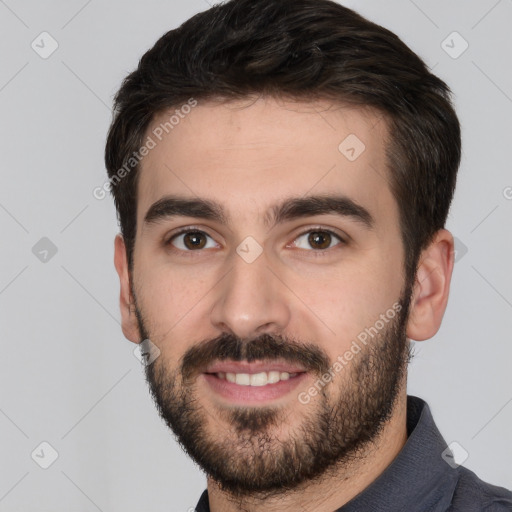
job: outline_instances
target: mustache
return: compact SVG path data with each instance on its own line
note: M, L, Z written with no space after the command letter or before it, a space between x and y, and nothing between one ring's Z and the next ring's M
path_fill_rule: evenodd
M330 365L328 355L318 347L312 344L295 341L279 336L264 334L249 341L245 341L235 336L225 333L213 339L201 342L188 349L181 360L181 371L184 380L188 380L205 371L208 365L216 361L232 360L237 362L244 361L252 362L258 360L270 361L276 359L281 359L291 363L298 363L307 370L322 375L328 372Z

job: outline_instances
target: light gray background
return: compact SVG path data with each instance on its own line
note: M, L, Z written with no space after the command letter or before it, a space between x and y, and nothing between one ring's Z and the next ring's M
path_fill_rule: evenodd
M2 356L0 360L0 511L171 511L184 512L195 506L206 478L180 450L151 403L139 361L133 355L134 345L124 339L119 324L118 281L113 264L113 241L117 228L112 199L96 200L91 191L105 182L103 152L112 99L123 77L136 66L139 58L162 34L208 6L204 0L143 1L99 0L38 1L0 0L0 77L1 146L0 229L1 235L0 298L0 329ZM397 33L452 87L463 129L463 157L456 194L448 226L460 242L448 309L441 329L435 339L416 345L417 355L410 368L409 392L426 399L447 442L457 441L470 455L464 464L492 483L512 488L512 381L510 363L512 356L512 236L512 181L510 158L512 104L511 39L512 0L422 0L363 0L344 3ZM60 46L48 59L41 58L30 46L43 30L49 32ZM45 440L58 452L58 459L47 469L40 468L30 455ZM55 244L58 253L41 262L31 249L45 236ZM457 59L447 54L461 51L463 42L457 35L442 43L455 30L470 44ZM52 455L44 446L33 457L40 462Z

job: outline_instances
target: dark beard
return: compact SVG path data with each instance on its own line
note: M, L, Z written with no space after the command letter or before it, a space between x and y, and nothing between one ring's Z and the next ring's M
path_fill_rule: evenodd
M218 408L210 412L199 405L195 381L207 364L217 360L251 361L283 359L292 363L299 363L319 379L332 365L326 353L315 345L300 343L267 334L247 342L227 334L194 345L184 354L179 369L167 369L163 356L145 368L147 381L159 413L190 457L225 491L237 499L249 495L264 498L293 489L305 482L319 479L354 461L377 437L391 417L410 358L409 345L406 334L411 288L407 287L400 301L402 308L336 376L332 383L326 384L309 404L303 405L297 400L296 410L304 417L298 427L291 429L286 439L279 439L272 430L286 424L286 411L270 406ZM140 309L135 307L142 339L152 339L145 327ZM210 423L218 425L216 435L212 431Z

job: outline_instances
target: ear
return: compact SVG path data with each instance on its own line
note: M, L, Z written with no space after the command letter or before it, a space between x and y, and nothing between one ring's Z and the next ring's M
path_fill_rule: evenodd
M128 340L140 344L141 338L134 309L134 300L131 291L126 248L123 237L119 234L115 237L114 264L120 279L120 298L121 324L123 333Z
M452 234L444 228L437 232L433 241L421 254L414 287L409 319L407 327L407 336L413 340L422 341L433 337L439 329L446 309L449 293L451 279L454 263L454 242Z

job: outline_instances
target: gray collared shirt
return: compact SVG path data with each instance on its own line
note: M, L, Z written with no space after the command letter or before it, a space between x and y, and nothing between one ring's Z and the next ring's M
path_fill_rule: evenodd
M447 445L436 426L427 403L418 397L407 396L407 442L394 460L376 480L355 497L335 512L512 512L512 492L504 488L495 486L482 481L471 471L455 464L446 451ZM205 489L196 507L196 512L210 512L207 489Z

